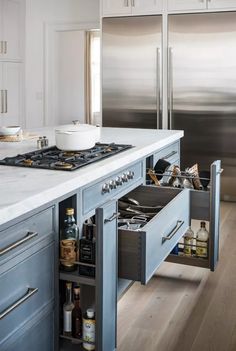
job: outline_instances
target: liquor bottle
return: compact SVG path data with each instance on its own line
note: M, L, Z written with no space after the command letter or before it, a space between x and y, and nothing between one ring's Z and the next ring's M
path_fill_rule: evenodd
M184 249L183 251L186 256L191 256L193 252L193 245L194 233L190 226L184 235Z
M64 270L68 271L72 271L76 269L75 261L77 260L77 244L78 232L78 228L75 222L74 213L74 209L72 208L67 208L66 211L66 217L64 223L64 229L61 236L60 245L60 252L61 268Z
M201 226L196 235L196 256L204 258L207 258L208 256L208 245L209 233L206 228L206 224L203 220L201 223Z
M84 225L84 233L85 235L80 239L79 248L79 252L80 262L82 263L86 263L95 265L95 261L96 243L94 232L95 226L94 224L88 224ZM79 268L79 274L84 275L95 277L95 268L84 265L80 265Z
M82 338L82 322L83 324L82 317L82 311L80 307L80 289L79 287L75 287L74 290L74 308L72 312L72 334L74 338Z
M63 335L68 336L72 336L72 312L74 308L74 305L72 301L72 284L71 282L67 282L66 285L66 300L63 306Z
M89 344L91 343L95 343L95 314L93 309L87 309L87 311L83 318L83 340L86 341L91 342L89 343L84 342L83 344L83 348L90 351L93 350L95 350L95 344Z

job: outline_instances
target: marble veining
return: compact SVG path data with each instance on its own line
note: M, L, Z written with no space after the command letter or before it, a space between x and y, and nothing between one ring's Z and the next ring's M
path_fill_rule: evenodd
M133 144L133 148L111 157L72 172L55 171L51 170L25 168L6 166L0 166L0 225L41 206L83 186L107 176L109 173L117 171L121 168L127 166L131 163L143 158L164 147L180 139L183 135L183 131L131 129L110 128L102 128L101 133L101 142L107 143L112 142L127 144ZM14 143L6 143L0 142L0 158L14 156L20 153L25 153L37 149L35 139ZM54 128L45 128L34 131L40 135L46 135L49 139L50 145L55 145Z

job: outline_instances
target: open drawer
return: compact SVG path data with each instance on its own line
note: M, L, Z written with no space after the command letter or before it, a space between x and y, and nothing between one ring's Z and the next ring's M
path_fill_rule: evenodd
M190 190L190 220L209 221L209 238L208 257L204 258L176 255L172 254L168 256L166 260L170 262L201 267L210 269L211 271L215 270L217 263L219 259L219 246L220 224L220 180L222 171L221 166L221 161L217 160L211 164L211 169L210 186L207 191Z
M141 205L154 206L160 205L165 207L158 213L144 226L139 230L118 229L118 259L119 277L132 280L139 281L143 284L147 283L153 275L158 267L168 255L183 235L189 226L190 193L188 189L164 188L152 186L140 186L130 193L128 197L135 198Z

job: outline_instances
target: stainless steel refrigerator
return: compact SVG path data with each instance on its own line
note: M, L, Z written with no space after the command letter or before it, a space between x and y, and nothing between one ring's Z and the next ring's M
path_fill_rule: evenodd
M143 16L140 17L107 18L103 20L102 43L103 84L102 85L103 126L123 127L132 128L161 128L161 72L162 16Z
M198 162L201 170L209 169L210 164L217 159L221 159L224 170L222 177L222 199L236 201L236 13L231 12L223 13L191 14L172 15L168 16L168 26L162 36L162 16L156 16L103 19L103 126L150 128L162 128L162 80L166 81L167 90L163 92L168 98L167 110L165 114L170 129L183 129L185 134L181 147L181 169ZM166 57L167 76L162 77L163 68L161 60Z

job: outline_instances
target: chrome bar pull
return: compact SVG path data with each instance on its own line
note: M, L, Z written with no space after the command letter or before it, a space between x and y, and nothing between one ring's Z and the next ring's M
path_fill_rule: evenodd
M4 113L4 94L2 89L1 92L1 113Z
M167 240L171 240L178 231L180 228L184 223L184 221L178 220L176 225L172 231L166 236L163 236L162 239L162 243L163 243Z
M0 257L4 255L10 251L16 248L26 242L31 240L37 236L38 236L38 233L36 232L28 232L26 236L23 238L2 249L0 249Z
M120 216L120 214L118 211L117 213L113 213L113 215L109 218L104 220L104 224L105 223L111 222L116 219Z
M4 41L4 54L7 54L7 41Z
M13 304L0 313L0 320L4 318L6 316L16 308L20 306L21 304L27 300L33 295L38 292L38 288L28 288L28 290L26 294L21 298Z
M125 7L129 7L129 0L124 0L124 5Z
M4 104L5 108L4 109L4 113L7 113L8 111L8 90L4 90L5 95L4 100Z
M162 124L161 105L161 61L160 48L157 48L157 58L156 67L156 82L157 106L157 126L158 128L162 128Z
M0 54L3 54L3 41L0 41Z
M170 47L168 50L168 128L171 129L172 129L173 115L173 49Z
M135 7L135 0L131 0L131 6L134 7Z
M175 151L172 151L172 152L162 158L164 160L166 160L175 155L179 152Z

